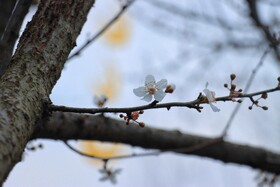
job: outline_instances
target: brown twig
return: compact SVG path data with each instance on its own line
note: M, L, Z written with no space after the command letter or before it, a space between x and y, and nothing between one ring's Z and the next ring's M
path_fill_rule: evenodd
M67 60L69 61L70 60L74 57L79 55L82 51L83 50L93 42L99 37L106 31L108 30L108 28L112 26L119 18L127 9L128 8L136 1L134 0L128 0L126 4L123 6L122 7L120 11L99 31L90 39L84 44L75 52L71 55L69 56Z
M108 157L104 158L95 156L90 154L84 153L78 150L72 146L66 141L63 141L66 146L73 151L78 154L89 158L106 161L110 160L114 160L123 159L140 157L149 156L156 156L162 153L169 152L186 153L190 153L196 151L198 151L202 149L210 146L216 144L223 142L223 139L220 137L216 138L214 138L210 140L207 142L203 142L196 145L194 145L190 147L176 148L172 149L160 150L151 152L141 153L132 153L134 154L116 156Z
M168 3L167 1L163 1L153 0L154 1L149 0L145 0L143 1L157 8L159 8L172 14L183 18L188 18L193 21L194 20L199 21L205 24L212 26L214 26L225 29L226 30L239 30L243 31L247 29L244 25L240 25L237 23L231 24L230 25L228 20L222 19L217 20L217 19L210 15L205 14L205 12L202 13L204 14L200 14L195 11L194 11L191 9L186 9L179 6L177 6L173 3Z
M61 111L65 112L82 113L88 113L92 114L101 113L130 113L134 111L136 111L154 109L164 108L169 109L173 107L184 107L191 108L199 110L204 108L198 105L202 104L206 104L206 101L203 100L199 98L198 99L188 102L172 102L152 105L150 104L139 106L134 107L114 108L81 108L62 106L53 105L53 104L49 105L49 110L52 111ZM261 91L248 94L241 94L238 96L233 98L250 98L265 93L269 93L273 92L278 91L280 90L280 86L278 86L274 88ZM216 101L232 101L232 96L224 96L222 97L218 97L217 96Z
M248 8L249 6L249 11L251 18L254 22L257 28L258 27L264 34L266 39L270 45L273 49L275 53L275 55L278 61L280 61L280 53L278 49L279 42L277 38L274 36L273 35L270 30L268 25L264 25L261 21L259 17L259 13L257 8L257 4L256 0L247 0Z
M16 41L18 38L20 29L25 16L28 12L28 10L31 4L31 0L18 0L14 6L14 9L10 12L7 9L7 5L12 4L13 1L1 2L0 15L2 20L6 18L4 17L9 15L9 17L5 22L6 25L2 32L0 30L0 76L4 73L11 59L11 58ZM5 14L5 12L8 12L11 14Z

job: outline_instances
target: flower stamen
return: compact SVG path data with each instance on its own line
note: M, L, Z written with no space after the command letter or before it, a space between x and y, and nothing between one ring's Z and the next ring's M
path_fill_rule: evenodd
M150 94L156 94L154 93L158 90L156 88L152 87L151 88L147 88L147 90L149 93Z

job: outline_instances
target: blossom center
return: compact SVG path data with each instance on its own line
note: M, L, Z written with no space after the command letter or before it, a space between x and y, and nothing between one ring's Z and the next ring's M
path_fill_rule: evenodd
M156 94L154 93L158 90L156 88L152 87L150 88L148 88L147 91L151 94Z

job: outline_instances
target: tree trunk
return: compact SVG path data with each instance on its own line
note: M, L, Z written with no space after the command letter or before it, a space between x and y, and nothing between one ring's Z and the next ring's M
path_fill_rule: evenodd
M15 164L20 160L26 144L33 133L37 122L43 117L44 110L44 102L48 101L48 97L53 87L60 76L62 70L65 62L71 50L75 45L76 40L86 19L88 13L95 0L74 0L70 1L64 0L42 0L35 15L27 27L21 38L16 51L7 69L0 79L0 145L1 149L0 154L0 183L2 184Z

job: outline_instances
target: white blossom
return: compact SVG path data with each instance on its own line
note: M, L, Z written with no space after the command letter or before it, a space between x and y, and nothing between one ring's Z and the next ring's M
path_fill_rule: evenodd
M94 103L99 107L103 107L103 106L106 102L108 98L107 98L105 94L102 94L98 96L96 94L94 97Z
M208 82L207 82L204 90L203 91L205 94L208 100L209 104L211 108L214 112L218 112L221 110L212 103L215 103L216 101L215 97L215 93L214 91L210 91L207 87L208 87Z
M98 180L103 181L109 180L112 184L116 184L117 183L116 176L118 174L121 172L121 169L114 169L116 170L110 169L103 169L99 170L100 173L104 175L105 176L103 176Z
M140 87L135 89L133 89L134 94L139 97L143 97L142 100L149 102L152 100L153 96L156 101L162 101L166 94L166 93L162 90L166 88L167 84L167 80L165 79L159 80L161 81L156 82L154 76L152 75L147 75L145 81L145 86Z

